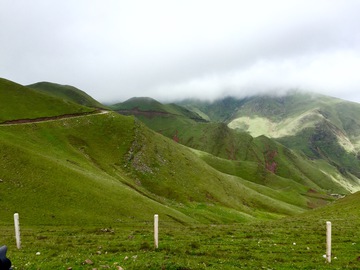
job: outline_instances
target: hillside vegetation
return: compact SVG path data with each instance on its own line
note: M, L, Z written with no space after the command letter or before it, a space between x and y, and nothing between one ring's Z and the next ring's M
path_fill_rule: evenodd
M0 123L5 121L19 119L30 119L42 117L48 117L69 114L75 114L95 111L93 109L79 105L75 103L55 98L44 94L40 94L35 91L21 85L2 78L0 78Z
M220 173L209 166L188 149L148 130L141 125L135 124L134 119L110 113L40 123L0 126L1 185L6 192L2 197L1 216L9 216L16 211L28 213L24 223L36 224L71 223L76 222L99 223L108 221L150 217L154 212L161 212L183 222L191 220L219 222L248 220L252 217L263 217L275 215L287 215L300 212L307 208L307 204L310 199L303 198L292 189L288 190L289 198L296 195L297 199L287 199L277 191L254 184L247 183L241 178ZM298 189L306 193L306 188L302 187Z
M153 249L153 223L144 221L111 223L111 227L104 227L104 223L91 226L83 224L79 226L39 226L27 227L22 235L23 243L21 250L17 250L13 238L13 229L2 226L1 243L10 243L8 255L17 268L26 269L52 269L57 268L90 269L96 268L119 269L119 266L126 269L261 269L358 269L360 265L358 260L360 243L357 241L360 236L358 228L360 224L358 216L360 201L358 192L326 207L307 212L303 214L274 221L209 225L205 224L184 225L174 221L166 221L164 215L160 215L160 228L159 249ZM331 264L325 262L325 227L326 221L332 221L332 259Z
M302 185L286 184L287 192L279 192L279 185L273 188L263 186L263 183L251 183L238 175L210 166L191 150L150 130L132 118L109 112L100 112L89 115L38 122L33 122L0 126L0 174L1 184L6 192L2 197L1 216L9 216L16 211L25 213L24 222L30 224L102 223L117 220L146 218L157 212L165 213L168 218L186 222L191 220L199 222L216 222L247 221L256 218L270 218L302 212L318 201L325 202L330 199L324 194L315 199L307 194L309 187ZM77 112L79 105L38 93L16 84L7 82L8 86L3 88L5 95L11 96L13 89L28 96L27 101L35 106L54 99L54 105L68 104L70 112ZM31 118L35 109L28 112L24 109L20 118ZM42 114L54 113L58 111L52 106Z
M227 122L210 122L211 115L193 107L195 112L173 103L164 105L151 99L135 99L130 107L117 110L127 114L140 111L135 117L82 106L61 95L42 93L3 79L0 82L0 183L1 187L0 206L1 243L9 245L8 257L12 260L15 269L102 269L269 269L328 269L330 265L324 264L324 226L326 219L334 222L334 268L359 269L358 256L359 192L338 200L328 193L347 193L356 188L358 178L348 170L341 172L335 161L329 162L325 155L311 160L300 150L293 150L266 136L253 137L247 133L228 128ZM14 212L19 212L22 229L22 250L17 250L14 242L12 218ZM160 217L160 246L156 251L153 247L153 216L156 212ZM7 123L4 120L31 119L27 122ZM338 116L344 126L352 124L344 119ZM351 134L356 137L358 132L354 129Z
M293 147L293 151L276 142L263 136L253 137L246 132L229 128L226 123L201 121L196 118L189 117L190 114L173 113L170 109L172 104L164 105L154 100L134 98L121 104L117 104L117 108L126 108L126 114L133 114L150 128L172 139L177 142L192 148L203 151L220 158L233 162L241 163L245 167L253 169L239 170L234 174L244 179L267 186L272 182L267 179L273 174L277 177L288 179L287 183L297 182L307 187L321 192L334 193L345 193L359 189L360 185L358 178L350 174L346 175L340 173L336 164L321 159L311 160L302 153L300 149ZM251 99L238 101L228 98L222 102L218 101L208 106L205 112L209 113L214 106L213 115L224 105L224 118L230 119L230 109L235 110L236 106L240 104L246 105ZM208 163L218 170L220 166L215 162ZM205 108L204 103L200 103L198 110ZM196 102L186 108L195 108ZM120 113L124 113L124 110L116 110ZM204 118L211 118L211 113ZM138 108L142 108L140 114ZM200 113L195 115L205 115Z
M134 120L110 114L102 114L78 118L74 118L50 122L5 126L0 126L0 140L1 144L0 155L2 166L1 170L2 188L7 191L2 197L2 216L8 216L17 211L25 214L22 221L26 224L47 224L102 223L117 220L144 218L151 213L160 211L170 215L176 215L180 219L187 219L175 210L166 209L160 204L129 187L128 183L134 181L121 171L124 161L124 156L127 152L133 139L134 125Z
M360 167L359 152L359 144L360 122L358 115L360 115L360 105L330 97L297 91L293 91L282 97L268 96L257 96L243 99L229 98L211 103L188 101L181 103L185 107L200 110L209 117L226 124L232 129L243 132L247 132L255 138L263 135L273 139L293 150L306 156L312 160L323 161L336 168L338 177L336 181L351 183L351 191L359 190ZM223 106L224 114L222 118L213 117Z
M25 86L30 88L42 93L65 100L73 102L85 106L90 107L103 108L107 108L105 106L94 99L83 91L79 89L72 86L66 85L62 85L54 83L46 82L41 82Z
M178 117L182 118L189 123L187 120L194 120L200 122L206 122L206 120L196 113L174 103L170 104L163 104L151 98L145 97L134 97L124 102L115 104L110 106L111 109L120 113L121 114L130 115L145 116L149 118L159 116L165 116L169 118ZM163 126L166 127L166 125Z

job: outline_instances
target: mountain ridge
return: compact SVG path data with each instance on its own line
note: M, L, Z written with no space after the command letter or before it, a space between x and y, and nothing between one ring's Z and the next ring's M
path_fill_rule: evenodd
M8 81L0 80L0 119L31 119L29 123L0 124L0 211L3 243L9 245L9 257L16 266L25 269L91 268L186 269L204 267L214 269L240 268L327 269L321 251L325 233L325 221L334 221L335 237L333 268L358 267L358 236L360 192L350 194L359 179L348 169L339 166L348 156L334 156L331 152L341 153L334 132L347 131L346 135L357 136L356 111L340 106L345 115L333 114L331 106L320 114L331 123L317 126L315 132L307 127L303 140L312 139L314 149L306 148L313 157L306 156L306 151L299 150L299 138L287 138L296 145L290 149L276 139L262 135L255 137L227 126L235 107L226 111L216 122L195 106L191 107L204 121L193 120L191 110L179 106L156 104L167 111L161 114L139 114L135 116L125 116L110 110L104 111L80 105L66 98L51 96ZM18 251L13 240L13 215L20 212L23 240L23 248ZM160 216L160 245L158 249L152 249L154 213ZM233 101L229 100L217 105L216 112ZM83 116L75 117L57 117L68 112ZM51 117L52 121L36 121L40 117Z
M75 113L91 113L80 117L67 117L51 121L35 122L24 124L0 125L0 176L2 188L7 191L0 199L2 206L0 210L2 216L7 216L14 212L28 213L23 220L24 224L39 225L43 224L98 223L114 222L114 219L129 220L150 217L156 211L172 220L178 220L183 223L192 222L244 222L259 219L272 219L299 213L333 200L321 187L317 191L319 198L308 197L308 187L294 182L278 181L281 177L276 177L262 169L268 181L272 182L273 187L250 181L230 172L224 167L211 166L202 158L202 154L163 136L151 130L135 118L112 112L93 114L94 108L85 107L61 98L48 95L3 79L0 83L1 94L9 99L0 99L0 104L3 109L6 102L13 111L16 104L23 104L14 115L11 110L0 115L5 119L37 119L46 115L60 116L67 111ZM191 118L194 114L176 105L169 105L165 108L177 113L171 115L179 118L186 126L189 122L200 124L207 128L206 122L198 122ZM231 131L225 126L220 126L214 138L221 138L224 130ZM255 169L252 173L258 174L258 164L251 162ZM15 90L20 93L19 98L12 96ZM289 187L280 193L277 188ZM36 109L40 111L39 115L35 114ZM336 191L340 186L333 185ZM28 110L28 106L32 106L32 110Z
M67 85L63 85L55 83L47 82L39 82L26 86L26 87L48 95L55 97L60 98L85 106L90 107L101 108L105 108L107 107L94 99L83 91L73 86Z
M160 114L156 114L156 107L147 107L143 110L151 111L151 116L145 114L139 115L132 113L149 127L162 134L174 140L190 147L208 152L220 157L234 159L240 158L239 150L246 145L250 138L246 139L246 133L252 134L251 130L255 130L260 133L256 134L254 142L265 135L298 152L306 155L308 159L324 160L337 170L338 174L334 173L329 177L352 191L358 190L360 184L357 170L359 163L352 153L345 150L351 148L351 142L342 129L342 122L337 114L332 113L338 109L338 104L348 104L342 100L316 94L294 91L286 96L278 97L263 96L247 98L239 100L231 97L213 102L191 101L183 101L178 104L204 118L204 124L198 123L188 118L178 117L169 113L166 117ZM286 129L292 125L294 130L304 130L310 134L306 136L302 134L294 139ZM275 130L284 137L273 137L268 135L270 130ZM267 169L273 170L262 156L261 161ZM215 122L211 121L219 110L222 114ZM233 124L237 121L241 122L245 116L249 123ZM224 144L220 143L230 134L231 139ZM230 132L225 125L240 132ZM136 108L136 99L132 99L132 107ZM348 186L346 182L347 177L352 184ZM166 110L166 105L162 105L163 114ZM272 123L273 127L269 128L268 123ZM263 122L258 122L260 115ZM162 103L156 101L158 107ZM349 103L354 107L358 104ZM335 156L342 152L341 157ZM258 158L264 154L258 153ZM326 123L319 121L325 119ZM127 114L132 114L130 109ZM300 128L295 127L301 124ZM343 151L338 151L344 147ZM322 134L325 136L322 140ZM324 141L326 137L328 142ZM240 140L235 138L243 138Z
M316 159L323 158L337 167L341 173L348 171L359 177L359 157L360 119L356 116L360 114L360 105L353 102L349 102L339 99L317 94L306 93L296 91L282 97L264 96L259 96L243 100L237 100L233 98L232 102L240 105L228 112L225 123L231 128L248 133L255 137L262 135L272 138L290 148L306 154L309 158ZM215 111L219 110L219 103L208 104L207 111ZM190 106L195 106L193 102Z
M30 118L28 119L35 118L53 116L68 114L89 112L94 111L94 109L75 103L62 100L43 93L39 93L34 90L8 80L0 78L0 95L1 105L0 122L5 122L3 121Z
M177 211L174 217L180 220L215 221L244 221L263 217L272 218L302 212L308 209L315 208L334 199L328 194L335 193L347 194L351 189L340 180L348 181L336 175L335 167L329 163L308 160L277 142L264 136L255 138L244 132L239 132L228 127L226 123L210 122L197 113L177 104L164 104L148 98L134 98L123 104L118 104L117 111L134 109L162 113L157 115L136 115L136 118L120 115L110 111L105 114L90 114L80 118L65 118L50 122L34 123L27 125L0 126L1 157L3 164L14 164L7 168L9 172L1 171L6 184L13 188L26 182L18 177L26 175L24 170L19 176L15 164L25 163L34 166L32 173L34 179L41 179L41 175L48 177L46 170L36 159L28 157L26 153L36 152L40 162L52 168L58 175L54 177L54 181L63 174L69 179L77 178L96 183L101 186L103 178L105 184L119 182L113 187L127 196L127 188L142 198L143 202L150 200ZM6 81L2 81L3 94L10 95L15 87L27 95L26 101L36 107L42 106L50 99L59 107L66 105L77 113L82 110L86 113L94 112L94 108L86 107L62 97L57 97ZM59 108L48 108L42 111L45 115ZM96 207L90 203L83 210L88 211ZM352 182L346 182L349 186L357 184L355 176ZM33 111L22 110L23 114L33 115ZM25 184L31 186L40 184L35 181ZM11 156L10 152L17 152L19 158ZM112 194L106 201L114 200L114 193L110 192ZM95 194L93 190L89 189L89 194ZM229 99L223 105L233 102ZM69 169L66 173L62 172L65 168ZM52 219L47 215L48 223ZM109 192L105 187L104 193Z

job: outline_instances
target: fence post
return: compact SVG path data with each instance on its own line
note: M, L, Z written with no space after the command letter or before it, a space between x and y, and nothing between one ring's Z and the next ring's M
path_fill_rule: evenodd
M155 249L159 248L158 247L158 216L156 213L154 216L154 241Z
M15 212L14 217L15 232L16 242L17 248L20 249L21 247L20 230L19 219L19 215L20 214L16 213Z
M329 264L331 261L331 233L332 235L331 228L331 222L327 221L326 224L326 255L326 259Z

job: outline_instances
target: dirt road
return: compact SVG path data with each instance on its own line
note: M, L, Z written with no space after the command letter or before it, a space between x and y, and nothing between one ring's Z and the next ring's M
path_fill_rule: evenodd
M20 119L4 121L5 122L0 123L0 126L11 125L27 124L45 122L54 121L71 118L76 118L85 117L91 115L96 115L109 113L111 111L103 110L95 110L97 111L83 113L73 114L67 114L55 116L47 117L43 117L31 119Z

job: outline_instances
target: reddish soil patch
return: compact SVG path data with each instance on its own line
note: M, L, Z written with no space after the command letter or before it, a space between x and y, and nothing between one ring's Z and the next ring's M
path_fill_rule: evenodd
M179 139L180 140L178 136L178 130L176 130L174 136L173 135L173 140L178 143L179 143Z
M145 116L149 118L151 118L157 116L166 116L173 115L167 112L157 111L142 111L137 108L134 108L130 110L117 110L116 112L120 113L118 114L129 115L138 115Z
M276 155L277 157L278 152L275 150L272 151L270 150L265 153L264 152L265 160L265 168L269 171L273 173L275 173L278 165L275 160Z

